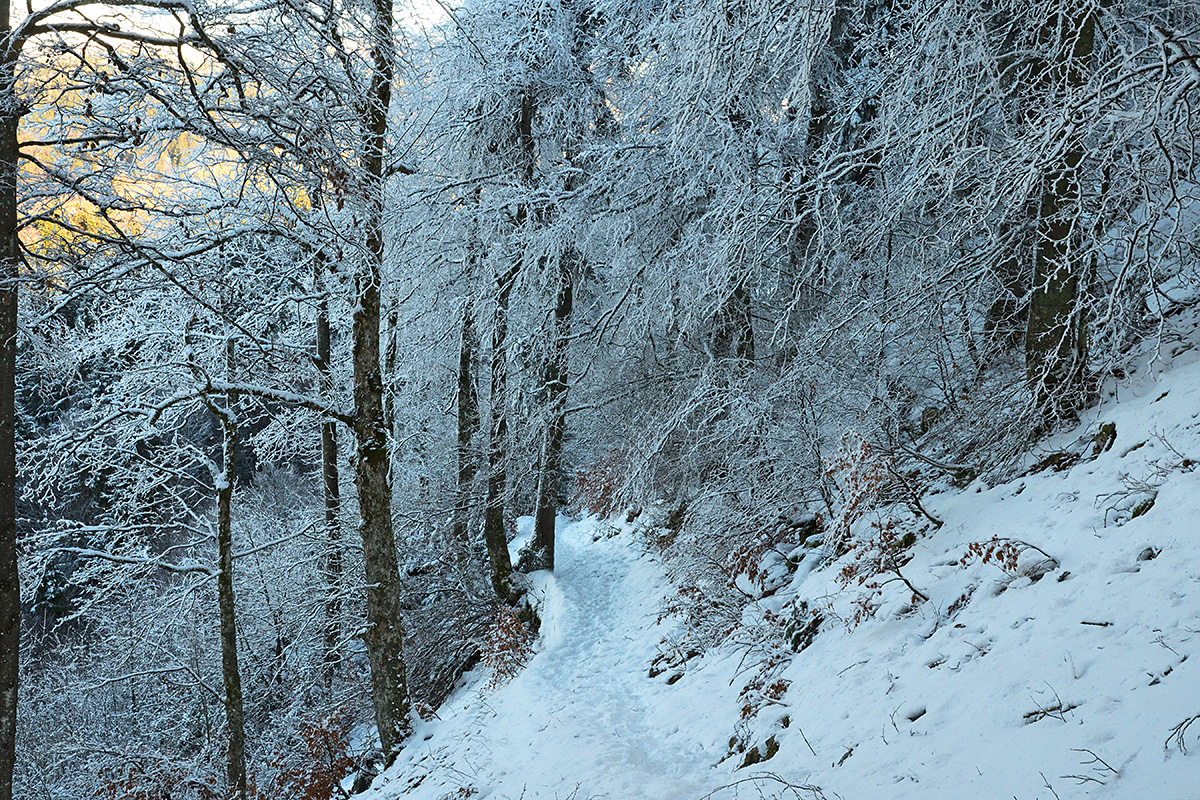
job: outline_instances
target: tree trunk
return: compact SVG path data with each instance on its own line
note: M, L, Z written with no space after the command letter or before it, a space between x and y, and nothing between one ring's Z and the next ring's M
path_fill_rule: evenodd
M370 666L373 702L379 738L387 762L393 759L409 730L410 701L407 691L399 597L400 583L392 517L388 434L380 356L381 288L384 254L383 223L383 197L388 114L394 68L391 0L375 0L373 66L365 119L364 172L367 260L356 276L356 306L353 317L353 356L356 453L355 478L361 517L361 532L366 579L367 629L364 637Z
M488 477L485 502L484 537L489 559L490 576L494 589L501 600L514 604L520 599L512 583L512 565L508 547L504 517L507 483L507 387L508 367L507 348L508 314L511 291L522 268L524 256L523 250L518 249L511 267L506 272L495 275L497 294L492 336L490 409L491 415L488 448ZM527 189L532 189L536 162L536 150L532 130L537 103L528 91L520 96L520 108L517 116L517 152L516 167L519 178ZM530 206L526 201L517 208L516 226L521 229L530 219Z
M1073 254L1081 199L1081 165L1084 155L1084 142L1068 129L1065 133L1058 161L1043 174L1034 253L1034 271L1025 344L1027 376L1039 408L1072 417L1083 404L1086 360L1086 322L1079 301L1081 259ZM1048 35L1064 37L1056 43L1056 54L1049 66L1051 83L1062 85L1064 97L1085 84L1093 53L1095 18L1091 11L1082 9L1069 19L1052 18L1047 24Z
M508 547L504 516L507 484L507 379L508 375L507 352L508 310L511 291L519 270L520 258L518 264L502 275L497 276L497 298L491 342L490 424L488 450L488 477L486 491L484 526L484 537L489 559L490 576L494 589L501 600L514 603L516 599L512 581L512 565Z
M222 676L225 693L225 707L228 732L227 769L228 788L244 799L247 791L243 697L238 664L236 619L233 579L231 502L236 474L236 448L237 426L236 415L237 393L230 390L227 394L225 409L212 407L221 425L223 434L221 474L217 482L218 512L218 574L217 578L222 662ZM227 371L232 371L235 344L232 337L226 341Z
M822 192L835 187L825 187L821 179L823 150L832 140L835 146L838 128L835 124L837 84L845 79L845 74L857 66L854 56L854 38L851 32L853 9L845 0L838 0L833 5L828 37L821 52L822 68L810 74L810 99L807 106L789 106L788 116L793 123L807 113L804 137L784 151L783 190L791 194L790 211L794 222L788 229L781 287L788 304L788 328L798 330L810 320L822 301L830 267L818 253L818 207ZM781 362L786 363L797 355L790 344L780 352ZM748 352L753 353L753 342L750 338Z
M326 418L321 425L321 469L327 554L325 561L325 577L329 594L325 606L324 659L324 678L327 689L332 689L334 678L341 660L340 652L342 601L341 593L342 547L339 516L340 508L340 488L336 421ZM321 391L327 398L332 396L333 383L331 372L331 338L325 273L327 266L323 257L317 256L313 286L318 296L316 320L316 361Z
M471 309L464 309L461 332L456 398L457 420L457 490L453 521L452 540L458 559L464 559L468 548L468 529L472 489L477 473L477 464L471 445L480 423L474 371L475 355L477 344Z
M733 288L718 313L710 342L712 354L715 358L723 360L733 359L739 367L748 367L753 364L755 357L751 295L746 286L747 278L742 277Z
M20 593L17 561L15 419L15 383L17 334L18 279L21 260L17 230L17 132L20 115L14 93L16 51L11 51L7 36L0 42L2 63L0 75L0 800L11 800L15 753L19 670L20 620ZM7 34L10 29L9 3L0 5L0 30Z
M562 477L562 449L565 430L568 359L568 352L574 289L572 272L575 256L574 249L569 249L559 260L557 300L554 315L554 339L544 367L542 382L549 418L544 435L538 486L534 535L530 550L529 569L554 569L555 528Z
M750 367L754 360L754 343L750 292L747 287L749 277L740 271L751 265L740 263L732 263L729 292L716 313L709 339L710 355L719 361L734 359L738 368ZM746 151L746 192L753 192L754 179L758 169L758 158L749 120L735 98L730 98L726 113L739 146ZM733 228L738 231L744 223L744 215L739 211L732 222Z
M384 415L385 423L390 435L394 437L395 429L395 396L398 388L403 388L403 383L398 387L393 379L397 360L399 343L397 334L399 317L397 304L393 302L387 315L386 342L384 365L384 374L390 377L384 388ZM422 475L418 478L424 484L427 480L426 476Z

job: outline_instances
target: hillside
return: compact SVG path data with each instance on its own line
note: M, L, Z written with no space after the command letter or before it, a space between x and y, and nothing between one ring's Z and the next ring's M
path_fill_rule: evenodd
M508 684L489 692L486 670L478 669L403 751L396 765L377 780L370 798L567 798L838 797L853 800L936 797L1013 798L1024 800L1082 797L1182 799L1200 797L1200 722L1177 739L1172 730L1200 711L1200 476L1194 470L1200 455L1200 358L1188 345L1155 356L1074 431L1057 437L1030 456L1030 473L998 486L945 487L925 498L925 508L945 524L919 538L903 571L931 600L910 608L907 592L890 584L875 615L852 628L835 620L849 602L836 583L837 565L797 570L782 590L749 606L745 618L801 600L830 610L812 644L769 675L787 684L781 696L759 701L748 721L741 719L740 691L760 670L762 653L729 643L650 678L650 667L673 620L656 621L671 589L664 565L647 552L636 523L616 527L592 518L563 524L557 573L537 576L544 627L528 666ZM964 557L969 546L997 537L1035 544L1055 561L1022 547L1016 571ZM774 757L742 768L746 755L728 750L732 736ZM1095 445L1095 433L1105 424L1115 424L1116 440Z

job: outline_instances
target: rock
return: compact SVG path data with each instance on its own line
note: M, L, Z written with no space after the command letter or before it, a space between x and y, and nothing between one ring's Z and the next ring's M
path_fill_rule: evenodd
M350 792L351 795L359 794L369 790L374 780L379 774L379 769L381 765L380 760L376 755L366 760L359 772L355 774Z
M517 571L526 574L537 571L548 569L548 560L546 554L540 550L534 550L530 545L520 551L516 568Z
M1131 520L1139 517L1147 513L1154 505L1156 498L1156 493L1140 502L1131 509Z
M1116 424L1111 422L1102 424L1093 441L1092 455L1097 456L1111 449L1116 438Z
M778 753L780 747L775 736L770 736L765 743L765 754L763 760L768 760Z
M1027 470L1023 476L1033 475L1048 470L1056 472L1066 471L1080 461L1080 454L1066 451L1058 451L1050 454Z
M1142 550L1137 557L1136 561L1140 562L1152 560L1158 556L1160 552L1160 550L1150 546Z
M1052 558L1047 558L1032 563L1023 568L1019 573L1029 578L1031 582L1036 583L1046 575L1058 569L1059 565L1058 561Z
M740 768L745 768L758 763L763 760L757 746L753 746L746 753Z
M794 652L799 653L811 645L819 631L824 618L819 612L809 613L807 604L802 602L793 619L786 624L784 632Z

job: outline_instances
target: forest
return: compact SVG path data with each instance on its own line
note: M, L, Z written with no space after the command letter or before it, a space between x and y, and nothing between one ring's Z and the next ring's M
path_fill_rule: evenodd
M910 615L954 616L912 554L949 529L936 498L1102 457L1127 428L1098 419L1144 361L1176 354L1177 323L1200 309L1200 9L1198 0L440 0L408 7L381 0L24 0L0 13L0 781L0 800L331 800L370 789L473 675L502 687L561 630L546 590L565 528L596 519L596 549L621 530L662 565L674 587L647 616L673 620L649 676L743 641L763 666L742 697L742 722L783 701L778 674L815 640L883 618L893 599ZM975 560L1033 578L1072 566L1026 526L970 545ZM829 576L832 600L778 602L750 624L747 611L812 569ZM1112 512L1137 527L1159 493L1126 481ZM1187 477L1193 462L1150 429L1164 480ZM773 746L734 738L729 757L752 765ZM544 798L622 795L568 781ZM783 777L762 796L825 797ZM1087 451L1046 445L1083 426ZM1180 722L1175 763L1196 734ZM1194 695L1172 713L1200 715Z

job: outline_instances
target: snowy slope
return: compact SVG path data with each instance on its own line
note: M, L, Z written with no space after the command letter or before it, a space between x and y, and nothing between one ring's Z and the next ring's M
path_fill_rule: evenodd
M769 705L744 728L762 751L769 736L780 746L772 759L739 770L742 756L729 757L728 743L739 723L738 692L754 672L753 657L731 645L689 662L681 680L647 674L666 626L655 621L669 588L661 565L645 554L631 530L608 539L596 521L563 522L557 574L539 576L545 623L537 654L515 680L492 693L483 689L487 675L473 675L376 784L374 798L673 798L790 796L879 800L883 798L1143 798L1153 800L1200 798L1200 720L1180 746L1168 737L1175 725L1200 712L1200 470L1200 371L1196 352L1182 345L1168 372L1161 359L1095 412L1081 429L1047 444L1032 462L1060 447L1082 456L1069 470L1046 469L1000 486L947 490L925 497L926 508L946 524L919 539L904 573L931 598L909 610L906 591L889 586L878 614L850 630L830 615L813 643L773 676L790 682L778 705ZM968 546L995 536L1024 540L1052 554L1059 566L1038 580L963 558ZM815 571L798 570L793 583L763 606L800 598L839 610L846 600L829 565ZM1091 438L1103 422L1117 425L1112 448L1093 457ZM807 789L785 794L769 774Z

